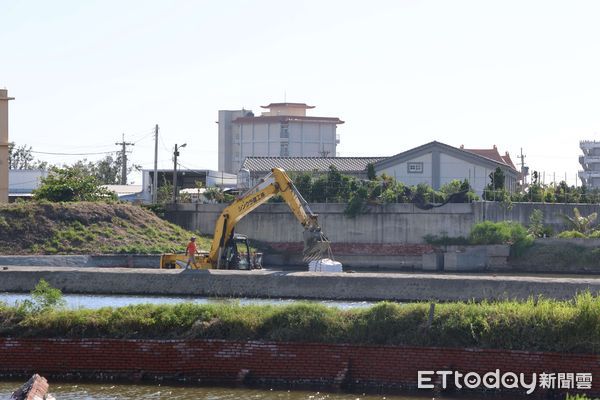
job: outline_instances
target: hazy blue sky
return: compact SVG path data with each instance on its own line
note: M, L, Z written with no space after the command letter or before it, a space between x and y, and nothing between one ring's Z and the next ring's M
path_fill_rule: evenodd
M6 87L16 100L10 104L10 139L38 151L78 153L115 150L123 132L129 141L137 141L130 159L150 169L153 163L153 142L150 133L155 123L161 125L160 167L170 167L173 143L189 143L181 152L181 163L188 168L217 168L217 110L247 108L258 112L260 105L286 100L316 105L311 115L339 117L347 122L337 129L341 136L339 151L342 156L392 155L433 140L456 146L483 148L496 144L501 152L508 150L515 161L521 146L531 168L546 172L546 182L554 173L573 184L578 167L579 139L600 139L600 1L445 1L325 1L255 1L233 0L211 1L84 1L42 1L0 0L0 87ZM53 163L75 161L83 156L42 156Z

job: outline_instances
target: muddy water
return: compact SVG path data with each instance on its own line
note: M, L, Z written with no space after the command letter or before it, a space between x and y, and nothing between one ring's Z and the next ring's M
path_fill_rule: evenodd
M413 397L351 394L329 393L302 391L290 391L247 389L183 387L157 385L132 385L110 384L76 383L56 383L50 382L50 393L58 400L137 400L141 399L166 400L194 400L198 399L215 400L232 400L236 399L247 400L390 400L431 400L431 397ZM24 382L0 382L0 399L8 399L13 391L17 389Z

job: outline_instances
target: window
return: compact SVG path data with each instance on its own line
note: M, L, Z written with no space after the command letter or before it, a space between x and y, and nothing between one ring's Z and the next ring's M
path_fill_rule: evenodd
M408 162L407 165L407 172L410 173L423 173L423 163L421 162Z
M289 124L287 123L283 123L281 124L280 133L280 138L289 138Z
M283 142L281 143L280 144L280 157L288 157L289 155L288 143L287 142Z

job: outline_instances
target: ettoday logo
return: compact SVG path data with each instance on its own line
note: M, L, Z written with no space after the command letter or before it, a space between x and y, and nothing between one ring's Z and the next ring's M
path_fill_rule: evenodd
M499 369L482 374L475 372L462 373L457 371L446 370L434 371L418 371L418 389L433 389L437 383L443 390L449 386L449 382L452 382L454 387L458 389L466 388L471 389L483 388L492 389L524 389L526 394L531 394L536 388L545 389L575 389L586 390L592 388L592 373L545 373L547 372L529 374L509 372L502 373Z

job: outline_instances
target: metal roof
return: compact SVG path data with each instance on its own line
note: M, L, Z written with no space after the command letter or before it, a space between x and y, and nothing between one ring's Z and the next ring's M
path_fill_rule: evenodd
M246 157L242 165L241 169L247 169L252 172L258 171L261 172L267 172L274 168L281 168L286 171L305 172L317 171L322 172L326 172L332 164L341 172L364 172L369 163L373 164L386 158L387 157Z

